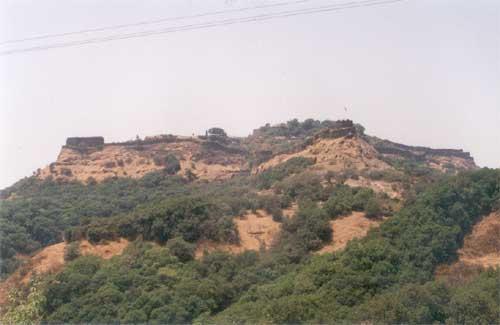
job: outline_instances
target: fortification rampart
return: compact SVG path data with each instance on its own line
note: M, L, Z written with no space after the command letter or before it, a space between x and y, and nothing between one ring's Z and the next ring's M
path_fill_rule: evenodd
M66 142L66 146L71 147L99 147L104 145L104 138L101 136L97 136L93 137L71 137L67 138Z
M319 131L314 135L314 139L324 138L328 138L333 139L344 137L352 137L356 135L356 129L352 120L341 120L333 122L328 128L325 128Z
M144 139L139 139L121 142L115 142L105 143L103 136L89 137L73 137L67 138L66 143L63 147L81 151L89 149L101 149L105 146L118 146L139 147L145 145L157 144L162 143L184 142L188 141L195 142L200 142L200 140L196 138L192 137L180 137L173 135L159 135L157 136L147 137Z
M440 156L456 157L466 159L472 159L472 158L469 152L465 152L460 149L434 149L425 147L417 146L409 146L392 142L385 140L374 144L374 146L380 153L385 154L395 154L410 157Z

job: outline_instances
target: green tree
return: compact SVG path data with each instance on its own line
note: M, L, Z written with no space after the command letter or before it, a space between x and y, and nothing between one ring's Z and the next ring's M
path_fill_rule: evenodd
M207 130L207 134L208 136L212 136L227 137L227 135L224 129L218 127L214 127Z
M377 217L382 213L382 209L380 204L378 200L376 198L372 197L366 202L364 210L365 210L366 216L370 218Z
M330 217L335 217L346 214L350 213L353 209L353 203L354 199L352 189L347 186L343 185L338 185L334 190L331 196L327 201L324 206L325 211L327 212Z
M74 241L76 242L72 242L66 245L64 252L64 260L67 261L71 261L79 257L80 255L80 246L78 241Z
M30 282L27 296L23 291L16 288L10 291L8 297L8 303L5 314L0 317L1 323L6 324L39 324L43 316L43 308L45 301L45 296L42 287L42 282L37 278L35 278Z
M185 262L189 261L193 259L196 246L193 244L187 242L181 237L176 237L169 240L166 245L170 252L180 260L180 261Z
M173 175L177 173L181 168L180 163L178 159L175 155L171 154L168 154L165 159L165 170L168 175Z

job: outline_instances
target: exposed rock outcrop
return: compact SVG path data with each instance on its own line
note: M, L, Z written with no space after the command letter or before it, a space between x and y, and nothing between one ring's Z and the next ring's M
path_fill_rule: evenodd
M413 146L408 146L364 135L351 120L331 121L320 122L311 120L310 125L293 120L288 124L262 127L246 138L238 138L230 137L225 134L187 137L171 135L161 135L117 143L105 143L103 137L76 137L68 138L59 155L57 161L35 173L41 179L52 178L57 180L100 181L108 178L119 177L141 178L148 173L166 168L166 162L173 160L164 158L173 155L181 166L173 171L192 179L209 180L227 179L239 174L249 172L251 164L254 173L260 172L295 157L315 158L315 164L310 168L317 171L368 170L381 170L392 169L390 159L408 159L441 171L454 171L477 168L470 154L461 150L447 149L435 149Z
M95 181L99 182L109 178L120 177L140 178L150 172L162 170L167 167L164 158L169 155L175 156L180 164L179 175L189 174L193 177L200 179L212 180L229 178L245 170L246 166L246 159L243 151L191 137L182 138L170 136L148 138L142 140L119 143L102 144L101 138L97 137L87 138L69 138L66 146L63 146L56 162L37 172L37 176L42 179L51 178L59 180L75 180L84 182Z

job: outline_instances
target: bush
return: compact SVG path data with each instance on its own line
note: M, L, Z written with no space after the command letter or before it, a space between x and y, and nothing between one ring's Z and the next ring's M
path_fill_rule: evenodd
M71 261L79 257L80 255L80 246L79 242L75 241L76 242L72 242L66 245L64 252L64 260L68 262L69 261Z
M314 201L323 200L327 198L327 194L325 192L321 183L321 179L318 175L307 172L291 176L280 182L276 184L276 190L286 196L290 197L294 199L303 200L305 199Z
M324 208L328 215L332 218L350 213L353 209L354 197L351 189L347 186L343 185L338 185L334 190L331 196L327 201L324 206Z
M310 251L316 250L320 248L327 242L331 240L332 234L328 216L323 210L311 202L304 202L299 208L294 218L288 219L284 219L280 241L278 245L284 252L286 256L294 262L297 262L305 256Z
M196 245L187 242L181 237L176 237L169 240L166 245L172 255L176 256L182 262L186 262L192 260L194 256Z
M258 208L261 208L267 212L272 215L273 220L279 222L282 220L283 214L282 209L289 203L284 196L272 195L263 195L258 197L258 203L257 201Z
M116 233L114 230L110 229L105 225L92 225L92 226L88 228L87 232L86 232L88 240L92 243L98 243L102 241L115 239L116 235Z
M70 177L73 175L72 172L72 170L68 168L63 167L62 169L61 167L61 175L65 176Z
M224 129L218 127L214 127L207 130L206 135L208 136L212 136L227 137L227 134Z
M165 166L165 172L169 175L173 175L177 173L180 169L180 163L178 159L174 154L170 153L165 155L159 154L158 154L153 157L153 161L156 166Z
M314 165L314 160L309 158L299 157L295 157L290 159L285 162L278 165L270 168L257 175L256 183L257 187L261 189L268 189L275 183L284 179L288 176L299 173L303 171L309 166Z
M196 174L194 173L193 172L191 169L187 169L185 173L185 176L187 180L191 182L192 181L196 180L198 178Z
M370 218L374 217L378 217L382 213L382 209L380 204L378 200L376 198L372 197L366 203L364 209L366 216Z
M359 188L354 191L356 192L353 197L353 202L352 206L353 210L357 211L361 211L366 210L366 207L367 203L375 197L375 193L372 189L366 188Z
M172 154L170 154L166 156L165 161L165 166L166 164L165 170L168 175L173 175L177 173L181 168L180 163L176 156Z

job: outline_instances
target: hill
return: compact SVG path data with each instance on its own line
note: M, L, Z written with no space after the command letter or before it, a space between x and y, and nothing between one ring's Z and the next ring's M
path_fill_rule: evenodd
M393 165L402 164L410 162L444 172L474 169L476 166L470 154L460 150L411 147L365 135L362 127L356 128L351 120L333 122L308 120L301 123L295 120L284 124L273 126L266 126L256 130L247 138L229 138L222 129L214 128L219 133L188 137L169 135L154 136L121 143L105 143L103 137L68 138L56 161L45 168L37 170L35 176L41 179L52 179L62 181L77 180L82 182L99 181L115 177L141 178L148 173L169 167L171 174L186 175L203 180L219 180L250 172L258 173L284 162L294 157L306 157L315 159L315 164L310 168L324 172L328 171L361 170L380 171L394 169Z
M2 308L4 322L20 321L69 322L181 323L202 322L294 323L307 322L460 322L464 319L491 323L495 314L494 289L486 289L499 271L486 270L499 262L477 265L469 277L442 277L442 269L457 270L453 263L480 259L493 253L489 244L471 245L469 238L482 238L493 223L477 221L500 208L500 175L498 170L478 169L470 155L460 150L406 146L365 134L363 127L350 121L317 121L311 119L264 126L243 138L228 136L222 128L210 128L205 135L188 137L163 135L117 143L106 143L102 137L68 138L55 162L0 192L1 291L13 290ZM463 297L477 295L483 312L463 316ZM409 292L418 292L417 305L409 306Z

